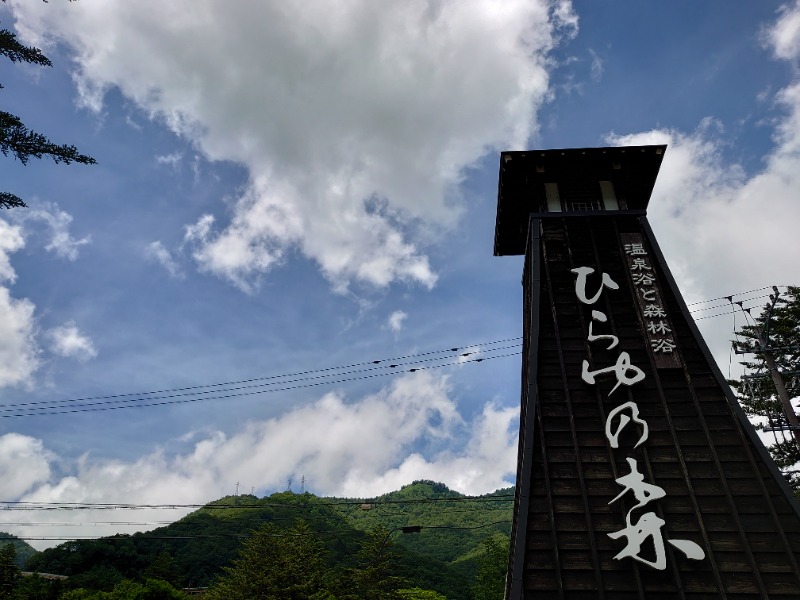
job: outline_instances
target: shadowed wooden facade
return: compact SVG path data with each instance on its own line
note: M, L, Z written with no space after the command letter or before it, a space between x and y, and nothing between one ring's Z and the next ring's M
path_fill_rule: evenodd
M524 341L519 456L507 599L593 599L628 600L800 598L800 505L763 447L719 371L692 320L647 223L646 210L665 146L510 152L501 155L495 255L524 254Z

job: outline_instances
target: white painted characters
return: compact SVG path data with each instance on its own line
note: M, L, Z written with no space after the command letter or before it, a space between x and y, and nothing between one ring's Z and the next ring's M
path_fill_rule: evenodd
M624 528L607 535L614 540L624 538L627 545L613 558L617 559L630 558L659 570L666 569L665 537L662 529L666 522L651 510L635 516L634 512L666 496L665 490L657 485L646 482L635 457L626 457L630 472L614 480L624 489L607 504L615 503L626 494L632 493L637 503L627 511ZM581 379L588 384L594 385L598 376L613 375L617 382L608 394L609 398L621 385L632 386L645 379L645 371L632 364L629 352L621 351L613 365L590 370L589 360L582 360ZM649 438L648 423L642 418L637 404L631 400L617 406L608 413L605 425L605 435L612 449L618 449L620 435L630 423L640 426L641 434L632 449L637 448ZM672 329L661 306L657 301L655 289L639 287L638 291L648 303L643 312L648 319L646 329L648 334L664 336L650 339L651 348L656 352L672 353L676 346L669 336ZM585 266L571 269L576 276L575 293L582 304L595 305L606 289L617 290L620 286L607 274L602 272L600 289L589 298L586 289L588 276L596 272L594 268ZM606 351L618 346L620 338L610 333L595 333L594 323L606 324L609 320L605 312L592 309L587 342L607 342ZM632 258L631 270L633 283L640 286L652 285L655 280L651 267L644 258ZM698 560L705 558L704 550L693 541L680 539L667 541L689 559ZM643 244L625 244L625 252L630 255L648 256ZM654 556L652 560L642 555L642 546L649 539L652 543Z

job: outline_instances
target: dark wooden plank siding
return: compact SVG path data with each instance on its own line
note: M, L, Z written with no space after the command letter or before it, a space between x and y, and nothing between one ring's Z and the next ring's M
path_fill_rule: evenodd
M525 522L524 532L516 531L512 546L512 573L521 583L520 597L532 599L711 599L800 598L800 519L796 502L787 497L786 488L719 381L659 253L644 216L621 216L616 218L581 216L552 217L533 220L524 279L525 320L521 431L532 437L527 462L529 489L517 490L516 523ZM628 558L615 560L625 543L608 535L625 527L625 515L637 502L629 493L612 502L624 489L614 480L630 472L626 458L635 457L646 481L662 487L667 495L652 504L652 510L663 520L666 539L690 539L704 549L706 558L691 561L667 543L665 570L658 570ZM679 367L658 368L642 321L621 240L622 234L640 234L649 246L659 288L678 345ZM619 348L605 350L605 344L587 342L591 309L576 298L574 268L586 265L611 276L621 289L605 291L595 307L609 315L603 330L619 337ZM621 386L609 397L614 378L601 378L592 386L581 379L581 362L585 359L593 365L614 364L622 348L646 374L645 379L631 387ZM650 431L646 442L634 450L639 434L633 426L625 429L620 438L621 451L611 449L604 430L608 412L625 401L635 402ZM513 550L523 536L524 553ZM520 465L527 459L520 443Z

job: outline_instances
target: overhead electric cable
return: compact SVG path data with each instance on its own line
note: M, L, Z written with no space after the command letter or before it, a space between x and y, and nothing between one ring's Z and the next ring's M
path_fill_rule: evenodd
M146 533L139 533L135 534L117 534L110 536L74 536L70 537L54 536L8 536L0 535L0 541L17 539L27 541L91 541L95 540L112 541L128 541L135 535L135 540L179 540L232 538L243 539L253 536L249 533L178 535L150 535ZM408 526L398 529L412 529L416 531L426 529L473 530L498 525L504 525L512 523L508 518L504 520L475 526L437 525L418 525ZM312 535L332 535L352 533L350 529L342 530L313 530L307 533L266 533L267 537L300 537Z
M694 317L695 322L696 321L711 318L722 316L727 316L731 315L731 310L725 310L727 311L698 317ZM742 305L743 310L751 309L756 308L761 305L757 303L747 306ZM722 308L721 306L716 308Z
M735 297L742 296L748 294L765 290L771 290L773 286L765 286L760 288L736 293L707 300L702 300L687 304L687 306L693 306L699 304L714 302L720 300L726 300L730 297ZM777 287L782 288L786 288L789 286L783 285Z
M88 522L41 522L37 521L25 522L24 521L14 522L4 521L0 520L0 526L14 526L37 527L77 527L100 526L115 525L134 526L171 525L177 521L110 521Z
M505 524L509 524L512 522L506 518L505 520L497 521L489 523L472 526L465 526L443 525L422 525L421 528L424 529L438 529L461 530L470 530L479 529L495 525Z
M688 310L692 314L696 314L709 311L722 309L730 309L730 302L718 302L701 307L697 307ZM760 301L769 297L769 294L764 294L762 295L749 297L738 300L741 302L745 302L750 303ZM728 310L728 314L730 314L730 310Z
M177 394L164 396L164 401L158 402L152 402L155 398L146 399L112 400L72 405L58 404L28 409L39 412L14 412L10 409L0 409L0 412L10 412L14 414L0 414L0 418L10 418L81 413L159 406L235 398L327 385L363 380L394 374L409 373L451 366L456 366L471 363L478 363L490 360L518 355L519 351L505 354L490 356L483 356L473 359L434 365L415 367L408 369L377 373L339 379L313 382L247 392L238 391L234 393L211 396L175 399L183 394ZM395 364L389 365L385 368L394 368L411 364L418 364L426 361L415 361L405 365ZM374 369L366 369L359 372L366 372ZM55 409L67 408L65 411ZM133 403L142 400L142 403Z
M5 404L1 412L8 412L11 408L58 404L69 404L101 400L113 400L135 396L135 401L145 396L152 396L156 398L172 397L190 394L178 394L178 392L189 392L195 390L205 390L209 388L220 388L234 386L242 386L234 389L257 387L257 385L243 385L262 381L264 386L323 378L327 374L334 376L371 371L383 368L395 368L412 362L401 362L408 359L445 354L451 355L443 358L432 358L416 361L417 363L435 360L442 360L453 358L453 354L464 350L459 356L467 356L479 351L492 352L513 347L509 346L498 348L491 347L510 342L518 342L521 337L478 343L468 345L391 358L379 359L335 367L330 367L262 377L218 383L171 388L142 392L121 393L59 400L26 402ZM194 393L213 393L213 389ZM172 394L169 396L154 396L158 394ZM365 369L357 369L359 367L369 367ZM351 372L345 369L356 369ZM333 371L345 371L336 373ZM294 377L300 379L288 379Z
M364 361L336 367L331 367L217 383L170 388L141 392L111 394L60 400L46 400L5 404L0 407L0 418L12 418L53 415L59 415L191 403L207 400L219 400L300 389L322 385L334 385L389 375L394 375L513 356L519 352L496 355L490 354L509 349L519 349L520 336L493 341L477 343L390 358ZM772 288L765 287L708 300L691 303L690 313L694 314L722 307L712 304L720 299L730 302L735 298ZM405 369L400 368L415 365L448 360L452 362ZM727 312L695 317L695 321L731 314ZM476 352L483 353L477 359L461 360ZM741 302L751 302L766 296L746 298ZM498 346L509 342L517 342L512 346ZM468 350L456 356L454 354L464 350Z
M514 493L488 496L471 496L405 499L345 499L330 501L320 501L292 504L269 502L246 504L224 504L220 503L198 504L165 503L159 504L111 503L51 502L17 501L0 501L0 512L7 510L92 510L125 509L206 509L211 510L276 508L289 509L303 509L324 506L360 506L366 504L374 506L412 504L430 504L450 502L456 503L479 502L509 502L514 500Z
M77 402L110 399L131 396L138 396L187 391L212 387L221 387L293 377L298 377L313 374L378 364L395 362L408 359L438 354L453 353L471 348L487 348L495 345L522 340L521 336L487 342L483 342L414 354L410 354L397 357L371 360L339 366L322 368L276 375L222 382L181 387L168 388L150 391L121 393L105 395L84 397L65 400L61 402ZM18 406L40 404L41 402L10 404L5 406Z

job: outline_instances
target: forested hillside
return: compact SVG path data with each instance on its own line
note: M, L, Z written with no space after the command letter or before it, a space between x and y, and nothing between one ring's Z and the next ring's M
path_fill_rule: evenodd
M16 555L15 562L17 566L22 567L28 559L37 553L37 552L34 548L24 541L19 539L15 536L4 532L0 532L0 548L10 543L14 547L15 555Z
M233 577L230 567L246 543L252 545L254 537L270 541L269 546L281 546L287 556L311 539L318 555L327 590L334 590L334 598L346 598L341 590L358 585L434 591L451 600L487 599L492 597L474 589L479 571L486 568L487 547L497 563L497 548L507 547L514 493L510 488L480 497L466 497L436 482L420 481L374 499L323 498L307 493L282 492L260 499L252 495L230 496L213 502L170 525L146 533L68 542L30 557L24 566L28 570L69 576L61 588L109 591L127 581L161 580L176 588L211 586L222 577ZM70 592L73 599L96 597ZM379 576L374 572L377 564L382 565ZM262 564L257 573L267 570Z

